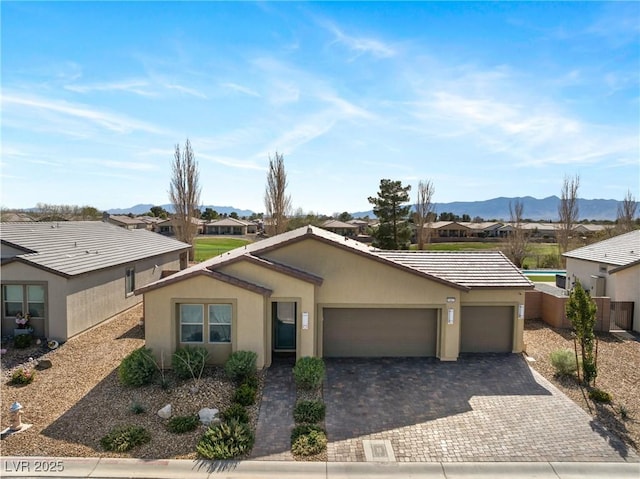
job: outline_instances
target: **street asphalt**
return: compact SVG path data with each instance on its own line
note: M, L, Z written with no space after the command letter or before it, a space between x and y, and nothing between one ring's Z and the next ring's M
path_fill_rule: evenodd
M640 463L572 462L469 462L395 463L353 462L349 463L278 461L145 460L139 459L89 458L6 457L0 460L0 476L4 478L26 478L37 477L60 478L93 478L203 479L216 478L234 479L261 478L267 479L286 478L325 479L400 478L457 479L488 479L503 478L526 479L640 479Z

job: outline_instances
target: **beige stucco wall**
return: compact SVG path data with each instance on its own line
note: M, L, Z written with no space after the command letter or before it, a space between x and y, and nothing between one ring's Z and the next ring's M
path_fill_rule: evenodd
M567 258L566 271L567 280L568 282L567 287L569 290L575 281L579 281L584 289L591 292L592 284L592 280L591 276L601 276L605 278L605 295L610 296L611 294L609 291L613 286L610 281L608 270L614 267L601 263L575 259L573 258ZM600 265L607 267L607 272L600 272ZM591 294L595 297L595 291Z
M619 271L609 276L614 280L615 288L615 297L610 298L614 301L634 301L634 311L633 328L635 332L640 332L640 265L636 265Z
M67 310L66 296L67 292L67 280L63 277L28 265L20 262L11 262L2 266L1 276L2 284L40 284L45 285L45 312L46 318L42 321L34 318L31 322L34 329L34 334L58 340L65 340L67 336L66 322ZM5 318L3 313L2 326L3 334L12 334L15 326L14 319Z
M163 269L168 270L179 270L179 260L177 252L154 257L73 277L68 280L67 311L67 336L71 337L139 303L143 298L132 294L127 295L125 288L125 278L126 268L135 267L135 287L141 287L159 279Z
M170 367L171 356L178 346L179 337L177 305L181 303L203 304L213 302L229 302L233 304L232 335L232 344L202 344L210 352L209 363L222 364L233 350L250 350L258 353L257 366L261 369L265 363L264 345L266 340L264 319L265 315L265 298L260 294L201 275L193 277L144 293L145 336L146 346L152 349L158 361L164 355L165 366Z
M271 306L272 302L284 301L297 303L296 332L296 357L313 356L318 355L315 338L316 330L315 297L316 285L277 271L269 270L264 267L245 261L222 267L220 271L246 281L266 287L272 291L271 297L265 303L265 365L271 365L272 337L272 310ZM303 312L308 314L308 327L303 329L302 320Z

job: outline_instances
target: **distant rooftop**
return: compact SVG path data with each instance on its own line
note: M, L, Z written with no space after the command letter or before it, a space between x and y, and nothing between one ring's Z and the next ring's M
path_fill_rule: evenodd
M602 263L621 267L630 265L640 261L640 230L637 230L624 234L583 247L567 252L562 255L568 258L572 258Z

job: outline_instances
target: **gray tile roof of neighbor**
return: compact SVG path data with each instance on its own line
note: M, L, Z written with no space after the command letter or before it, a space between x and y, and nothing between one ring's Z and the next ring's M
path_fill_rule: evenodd
M306 226L285 233L246 245L210 259L174 274L137 290L137 294L179 281L204 270L213 271L230 263L243 260L249 260L253 257L260 258L264 254L292 243L308 239L314 239L371 259L462 290L467 290L478 287L501 288L533 288L533 283L500 252L493 251L473 252L438 252L384 251L315 226ZM295 269L295 265L279 265L284 273L284 268L288 267L290 274L294 276L305 273ZM312 280L321 282L322 278L316 277Z
M640 261L640 230L637 230L624 234L583 247L564 253L565 257L607 264L621 267L628 266Z
M35 252L16 255L13 260L21 261L66 276L72 276L131 262L168 253L186 250L189 245L153 232L142 230L129 230L101 221L2 223L0 227L0 238L2 243L28 249Z

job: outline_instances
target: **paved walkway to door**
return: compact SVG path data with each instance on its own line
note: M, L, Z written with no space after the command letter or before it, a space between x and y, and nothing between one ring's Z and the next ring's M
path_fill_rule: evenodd
M324 390L329 461L365 461L363 440L387 440L391 445L396 462L509 461L639 461L638 455L612 436L579 407L528 366L520 355L477 355L461 357L457 362L441 362L435 359L343 359L327 360L327 379Z
M255 444L250 457L251 459L289 461L294 459L291 453L290 436L294 426L293 413L296 397L296 390L292 372L294 361L280 360L274 360L271 366L267 369L257 427Z

